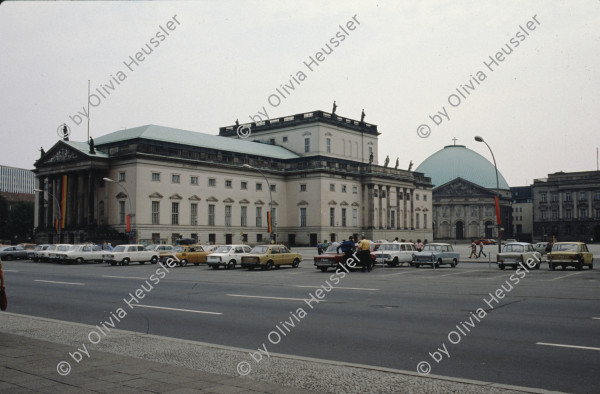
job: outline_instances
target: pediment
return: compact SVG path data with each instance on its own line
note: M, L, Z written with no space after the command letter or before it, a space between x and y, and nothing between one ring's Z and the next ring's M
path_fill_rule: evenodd
M199 201L202 199L196 195L192 195L192 196L188 198L188 200L193 201Z
M343 200L340 204L340 206L347 206L349 205L348 202L344 201Z
M173 200L182 200L183 198L179 194L175 193L176 194L171 195L169 198Z
M308 202L304 200L301 201L297 204L298 206L303 205L308 205Z
M264 202L262 200L258 200L253 204L258 205L264 205Z
M157 192L155 192L151 194L150 193L149 198L154 199L162 199L163 197L164 196Z
M436 188L433 192L436 197L445 196L459 197L462 196L471 196L482 195L486 196L495 195L495 192L487 189L471 182L466 180L459 177L440 186Z
M70 162L80 160L86 158L82 153L71 147L61 141L60 141L55 145L39 159L37 165L44 164L59 163Z
M234 200L228 197L229 198L224 199L223 202L226 203L234 203Z
M330 200L328 203L328 205L337 205L337 202L334 200Z
M355 202L354 201L351 205L351 206L356 207L360 206L359 205L359 203Z
M124 192L120 191L122 192L119 192L116 196L117 199L126 199L127 197L127 196Z
M240 200L239 203L242 204L249 204L249 201L248 200L244 198L245 199Z
M272 201L272 203L269 203L273 206L278 206L279 205L276 201Z
M218 202L219 200L213 196L210 197L205 200L208 202Z

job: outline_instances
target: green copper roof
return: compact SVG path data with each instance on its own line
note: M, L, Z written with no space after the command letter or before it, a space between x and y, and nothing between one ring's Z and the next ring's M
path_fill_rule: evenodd
M62 141L62 142L84 154L90 157L97 157L108 158L109 156L108 154L101 152L96 149L95 154L91 154L89 153L90 147L88 143L87 142L71 141ZM96 146L96 142L94 141L94 142Z
M232 138L224 137L191 131L155 125L146 125L129 129L121 130L99 137L94 140L96 146L110 144L116 142L139 138L145 139L206 148L268 157L282 159L289 159L301 157L287 149L280 146L273 145Z
M496 173L494 165L481 155L469 149L462 145L450 145L430 156L417 167L415 171L423 173L430 178L434 188L460 177L485 188L492 189L496 189ZM508 184L502 175L498 170L498 180L500 189L509 190Z

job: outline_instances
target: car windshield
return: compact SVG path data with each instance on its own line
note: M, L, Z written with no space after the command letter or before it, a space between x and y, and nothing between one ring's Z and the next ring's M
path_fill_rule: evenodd
M334 243L330 244L325 252L326 253L337 253L337 247L341 244L337 243Z
M152 251L155 249L157 245L153 244L149 244L151 245L147 245L145 248L145 250Z
M384 244L380 245L379 250L382 251L394 251L392 250L398 251L400 246L399 244L395 244L389 243L391 244Z
M173 249L174 252L184 252L184 250L185 250L183 246L175 246Z
M78 249L82 246L80 245L74 245L70 247L69 250L74 251L80 250Z
M429 244L424 246L423 251L431 251L429 252L438 251L442 251L442 246L440 245L433 245Z
M268 248L268 246L255 246L250 253L258 254L262 254L267 252Z
M502 251L504 252L511 253L509 252L516 253L521 253L524 251L524 247L523 245L513 244L508 244L504 246Z
M7 247L0 247L0 251L6 250L9 248Z
M66 251L70 249L72 247L69 245L63 245L58 247L57 251Z
M555 244L553 247L552 251L573 251L577 252L579 250L578 245L579 244Z
M116 252L124 252L125 250L125 246L121 245L120 245L116 247L115 247L113 251Z
M229 252L231 248L230 246L220 246L213 251L216 253L229 253Z

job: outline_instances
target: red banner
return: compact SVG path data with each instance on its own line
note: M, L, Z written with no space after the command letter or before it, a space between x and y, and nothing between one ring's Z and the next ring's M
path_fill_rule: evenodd
M126 231L129 232L131 231L130 214L127 214L126 217Z
M62 178L61 209L60 216L61 214L61 228L65 228L66 215L67 199L67 175L63 175Z
M496 215L497 220L497 224L500 225L501 223L500 214L500 210L498 196L495 196Z

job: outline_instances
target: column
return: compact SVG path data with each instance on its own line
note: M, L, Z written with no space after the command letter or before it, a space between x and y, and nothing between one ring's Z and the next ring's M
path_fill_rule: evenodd
M400 201L399 197L400 193L400 187L396 187L396 217L397 215L396 222L396 230L399 230L401 226L400 221Z
M403 222L404 230L408 230L408 226L407 221L408 221L407 216L407 188L403 188Z
M368 189L367 203L368 209L368 214L367 221L368 229L373 229L374 227L374 186L373 184L369 184L367 185Z
M38 228L43 229L41 228L46 228L46 221L44 205L44 192L36 192L36 197L38 201ZM38 184L37 188L41 190L45 190L44 187L45 177L40 176L38 179Z
M415 220L414 215L414 189L411 189L409 190L410 194L410 226L411 230L414 230L415 229L415 225L414 220Z
M387 212L386 217L386 228L391 229L391 207L390 202L391 198L390 193L390 186L386 186L386 208Z
M378 226L381 230L383 227L383 222L382 217L383 219L382 210L382 186L380 185L377 186L378 190Z

